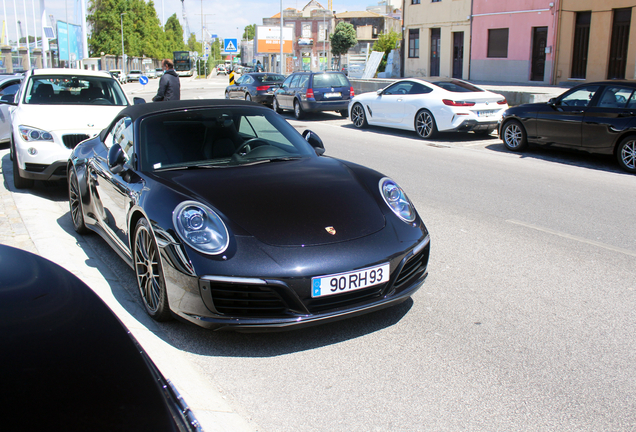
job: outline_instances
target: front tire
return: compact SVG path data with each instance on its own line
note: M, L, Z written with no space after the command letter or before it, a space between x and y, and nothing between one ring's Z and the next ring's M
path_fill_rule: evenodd
M230 97L229 96L229 92L226 91L225 94L225 99L229 99Z
M299 101L295 99L294 104L294 115L297 120L301 120L304 116L304 113L301 106Z
M34 183L33 179L27 179L20 176L17 158L16 152L14 147L13 156L13 161L12 159L13 167L13 177L14 185L16 189L28 189L33 187Z
M510 120L503 125L501 138L506 148L511 151L519 152L525 150L528 145L526 132L522 124L516 120Z
M74 230L79 234L86 234L90 231L86 228L81 201L81 196L78 179L75 171L73 167L69 167L68 178L69 208Z
M632 173L636 173L636 136L629 136L622 140L620 144L618 145L616 154L620 167L626 171Z
M135 229L133 248L133 257L138 286L143 303L148 314L156 321L166 321L171 319L171 313L169 307L167 295L159 251L157 244L150 226L148 222L145 218L141 218L138 222Z
M363 128L369 125L366 119L366 115L364 109L362 105L357 102L352 108L351 116L351 120L356 128Z
M417 113L415 120L415 129L417 133L421 138L425 139L429 139L433 137L437 134L437 128L435 120L431 112L427 110L422 110Z

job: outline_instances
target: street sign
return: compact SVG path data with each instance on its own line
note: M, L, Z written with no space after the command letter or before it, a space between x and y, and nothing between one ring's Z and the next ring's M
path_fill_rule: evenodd
M144 85L148 84L149 80L147 76L143 75L141 75L139 79L139 83L143 85Z
M238 52L238 48L237 39L225 39L224 44L224 51L228 53L234 53Z

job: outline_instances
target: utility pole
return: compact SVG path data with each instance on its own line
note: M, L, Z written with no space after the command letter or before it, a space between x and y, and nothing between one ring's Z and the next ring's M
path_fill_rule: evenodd
M283 27L284 23L283 14L283 0L280 0L280 70L280 74L284 74L283 69L283 43L284 45L283 36Z
M122 76L126 81L126 70L125 64L124 43L123 22L123 15L127 14L125 12L120 14L121 29L122 49Z

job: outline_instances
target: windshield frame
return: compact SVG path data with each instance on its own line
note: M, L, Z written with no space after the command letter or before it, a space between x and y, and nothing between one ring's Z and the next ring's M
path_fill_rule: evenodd
M140 170L146 172L157 172L182 169L201 168L224 168L254 165L258 163L285 161L317 156L314 148L304 139L300 133L283 118L268 108L255 106L208 106L210 107L184 108L167 112L154 113L138 119L136 152ZM227 153L221 156L206 158L204 147L212 145L206 136L219 137L219 130L228 127L225 133L233 127L242 141L232 141ZM246 154L237 151L249 140L254 140L253 148ZM167 160L183 159L175 163L166 164L162 159ZM150 152L150 145L157 145L157 151ZM252 123L264 120L260 128ZM226 147L229 147L228 138L224 136ZM175 149L183 153L174 154ZM268 136L267 126L272 136ZM183 143L191 144L184 148ZM230 156L229 150L233 150Z
M76 74L54 74L46 75L31 75L26 84L21 98L22 104L31 105L97 106L125 107L130 106L128 98L116 79L109 75L100 76ZM54 95L58 96L63 91L69 93L70 98L64 97L57 98L53 103L40 103L36 102L32 99L37 88L34 83L39 82L38 86L42 84L48 84L62 88L62 85L52 83L55 81L67 80L72 81L76 79L79 81L100 82L107 85L112 93L113 99L110 104L96 104L89 102L83 102L75 92L80 93L84 88L77 88L77 90L63 90L59 89ZM53 88L54 93L56 88Z

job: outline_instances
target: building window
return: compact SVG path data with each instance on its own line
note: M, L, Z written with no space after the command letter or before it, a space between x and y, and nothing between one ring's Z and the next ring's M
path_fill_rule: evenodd
M442 0L431 0L431 2L439 2Z
M440 60L441 38L441 28L432 28L430 38L431 43L430 50L430 76L440 76Z
M411 4L420 4L420 0L411 0Z
M507 58L508 46L508 42L509 28L504 28L502 29L488 29L488 50L487 57L492 58Z
M419 58L419 29L409 29L409 58Z

